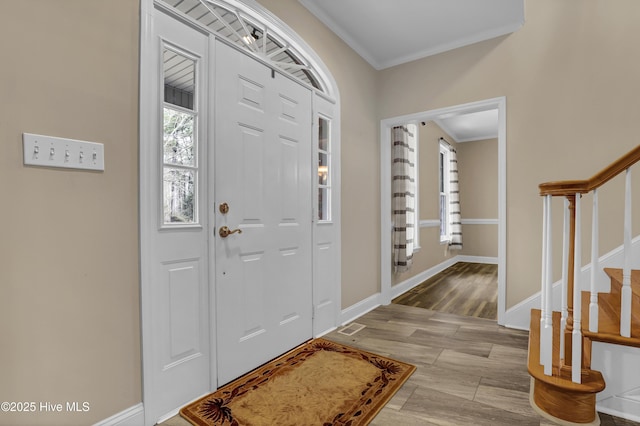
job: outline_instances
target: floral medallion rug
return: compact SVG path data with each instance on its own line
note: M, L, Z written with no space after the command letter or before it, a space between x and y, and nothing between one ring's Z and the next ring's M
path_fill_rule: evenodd
M335 426L342 425L346 426L367 425L415 370L415 366L323 339L314 339L226 385L215 392L183 408L179 413L194 425L205 426L221 425L236 426L297 426L306 425Z

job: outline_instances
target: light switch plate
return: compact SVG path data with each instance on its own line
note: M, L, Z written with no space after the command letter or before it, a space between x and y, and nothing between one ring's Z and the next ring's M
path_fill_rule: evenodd
M104 171L104 145L100 143L89 142L27 133L23 133L24 165L65 168Z

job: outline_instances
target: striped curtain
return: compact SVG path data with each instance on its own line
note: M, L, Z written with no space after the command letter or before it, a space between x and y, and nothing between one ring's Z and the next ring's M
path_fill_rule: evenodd
M406 272L411 267L414 247L415 201L416 184L415 179L415 150L409 143L409 133L405 126L397 126L392 129L393 159L392 211L393 215L393 257L394 273Z
M449 188L449 220L451 239L449 243L449 249L456 250L462 250L462 236L461 215L459 191L458 164L456 151L451 146L449 156L450 163L449 172L450 177Z

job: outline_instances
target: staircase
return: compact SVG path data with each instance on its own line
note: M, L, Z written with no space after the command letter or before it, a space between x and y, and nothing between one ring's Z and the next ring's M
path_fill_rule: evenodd
M543 233L541 309L532 309L531 315L528 362L528 370L532 378L531 391L531 403L534 409L548 419L562 425L596 425L600 424L596 409L596 395L605 389L606 379L601 372L591 369L593 341L640 348L640 270L632 270L631 245L631 167L640 160L640 145L590 179L544 183L539 186L543 201ZM625 173L623 240L624 259L620 268L603 268L610 281L610 291L603 292L597 282L599 259L598 189L618 175ZM562 258L561 301L553 300L553 259L552 204L555 197L564 199ZM582 212L581 199L589 194L592 199L591 250L591 267L590 282L580 283L582 264Z

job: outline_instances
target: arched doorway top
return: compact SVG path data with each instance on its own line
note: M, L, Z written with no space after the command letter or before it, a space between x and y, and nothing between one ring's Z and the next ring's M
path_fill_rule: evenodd
M304 41L282 21L256 2L251 0L153 0L157 6L172 11L191 23L240 49L308 86L336 102L338 95L334 80L320 59Z

